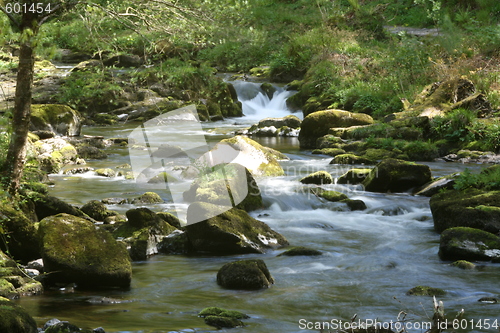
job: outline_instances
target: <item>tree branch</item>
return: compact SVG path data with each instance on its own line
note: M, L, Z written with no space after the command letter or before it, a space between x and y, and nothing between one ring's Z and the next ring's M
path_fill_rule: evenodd
M5 8L2 6L0 6L0 10L7 15L7 16L10 20L17 28L21 29L21 23L15 19L15 18L12 14L7 12Z

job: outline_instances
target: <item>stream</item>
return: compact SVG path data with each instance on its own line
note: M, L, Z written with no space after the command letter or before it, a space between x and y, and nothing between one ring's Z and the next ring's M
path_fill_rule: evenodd
M43 295L17 300L42 326L48 319L57 318L85 328L103 327L107 332L134 333L175 332L217 332L196 315L205 307L216 306L244 312L250 316L245 327L218 331L247 333L320 332L318 328L311 330L303 323L348 321L356 314L359 319L377 320L383 323L403 319L416 325L407 327L407 332L426 332L418 324L432 320L432 298L405 295L408 290L420 284L445 289L448 293L441 298L449 318L464 308L466 321L457 332L495 332L499 330L480 328L477 324L488 318L491 325L498 318L500 304L486 304L477 301L482 297L498 297L500 293L498 282L500 264L482 263L481 269L465 272L438 258L439 236L434 230L428 199L403 193L385 194L364 192L355 186L329 185L324 188L342 191L352 199L362 199L368 207L365 211L349 211L340 203L324 202L304 191L298 179L314 171L325 170L338 177L354 166L330 165L331 157L300 150L297 138L289 137L252 139L287 154L291 160L281 162L286 176L257 179L266 207L250 214L286 237L292 245L310 247L324 252L323 256L277 257L284 250L276 250L261 254L221 256L199 255L156 255L146 261L133 263L133 280L130 290L85 291L68 289L46 291ZM291 93L279 88L271 99L258 90L258 85L250 82L236 82L235 86L242 101L245 117L202 124L208 142L212 145L238 129L247 127L266 117L282 117L291 113L286 107L286 99ZM55 185L50 190L51 194L75 205L111 197L135 197L149 190L147 185L120 177L104 178L87 173L80 175L50 175ZM224 263L245 258L259 258L265 261L276 282L270 289L257 291L239 291L223 289L216 284L216 273ZM127 147L115 146L107 149L108 159L87 162L93 168L111 167L130 162ZM83 134L109 137L127 137L138 123L101 127L84 127ZM438 162L428 163L435 177L480 166ZM112 205L108 208L124 214L132 205ZM169 210L170 203L146 206L155 211ZM154 190L167 200L169 194Z

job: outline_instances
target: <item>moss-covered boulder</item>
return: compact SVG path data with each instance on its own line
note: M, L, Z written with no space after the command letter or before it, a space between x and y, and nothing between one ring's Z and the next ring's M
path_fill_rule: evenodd
M333 157L337 156L338 155L345 154L346 152L346 151L340 148L323 148L321 149L316 149L312 151L312 154L320 154L327 155Z
M61 214L44 218L39 225L39 231L42 247L42 254L45 272L50 273L47 277L50 283L62 282L67 283L76 283L80 286L92 288L101 287L129 287L131 280L132 270L129 255L124 245L116 241L108 231L97 229L94 224L86 220L67 214Z
M4 241L0 242L0 248L4 251L8 251L15 258L24 262L40 258L40 252L38 239L35 225L16 204L3 199L0 203L0 222L2 233L8 235L8 245Z
M316 148L318 149L333 148L338 148L343 144L345 143L343 139L337 136L331 134L327 134L317 139L316 144ZM334 156L336 155L332 155L330 156Z
M64 165L75 164L78 162L78 154L76 148L65 140L61 138L53 138L49 139L35 141L34 146L41 169L45 172L50 173L58 173Z
M153 192L145 192L145 193L136 198L135 198L131 200L131 204L139 205L142 204L148 204L163 203L164 201L157 193Z
M105 204L100 201L96 200L92 200L87 203L81 207L81 211L97 221L104 221L107 217L112 215L116 215L116 213L114 213L108 210Z
M457 227L445 230L441 235L439 252L439 256L444 260L492 260L500 262L500 237L491 233L478 229L463 227Z
M444 190L451 190L455 184L455 179L459 176L458 172L453 174L437 178L432 180L431 182L424 185L414 195L418 195L430 197Z
M38 331L36 323L34 319L21 307L12 302L6 298L0 297L0 332L11 333L37 333Z
M442 289L433 287L425 286L418 286L409 290L406 294L412 296L442 296L446 295L446 291Z
M241 312L233 310L227 310L222 308L216 307L208 307L199 312L199 316L205 319L206 324L220 329L223 328L232 328L242 326L244 326L243 322L241 322L241 319L247 319L250 317L245 314Z
M323 198L329 201L334 202L338 202L349 198L347 196L343 193L336 191L318 191L318 196Z
M394 159L386 159L376 165L374 169L371 170L369 175L362 183L367 191L376 192L404 192L423 185L427 183L431 180L431 169L426 165Z
M223 163L234 163L239 164L245 167L255 176L280 176L285 173L278 160L288 160L287 156L274 149L263 146L250 138L238 135L232 138L221 140L211 151L197 159L194 164L210 167ZM227 161L227 156L228 146L234 150L230 153L235 157ZM216 156L214 161L210 163L212 156ZM215 152L219 149L220 153Z
M77 326L70 323L66 321L59 321L55 323L54 323L46 328L44 332L45 333L90 333L90 331L82 330Z
M0 251L0 296L13 299L23 296L30 296L42 293L43 289L42 284L28 276L27 272L19 266L14 260L7 256L4 252Z
M273 126L277 128L280 128L284 126L295 129L300 127L301 125L301 121L297 116L293 115L289 115L281 118L265 118L259 121L258 126L260 128L264 127Z
M359 156L354 154L348 153L344 154L342 154L335 156L333 160L329 163L332 164L356 164L367 165L376 164L376 160L367 158L363 156Z
M364 169L354 168L348 171L337 179L337 184L347 184L356 185L362 183L367 177L371 171L371 169L363 168Z
M51 131L58 135L65 136L79 136L81 131L82 121L82 117L78 111L72 109L68 106L64 105L50 104L42 104L36 105L37 104L31 106L30 131Z
M474 270L476 267L476 265L469 261L465 260L457 260L451 264L452 266L465 270Z
M301 130L299 135L300 147L303 148L315 148L317 139L327 134L328 134L330 128L372 124L373 120L370 115L359 113L355 113L339 110L326 110L312 113L305 117L301 125Z
M159 245L165 238L177 229L166 221L160 216L147 208L143 207L129 210L126 213L128 221L117 228L113 234L116 237L120 237L126 245L132 260L145 260L150 256L159 253L161 248L166 248L167 244Z
M324 254L320 251L313 249L305 247L299 246L295 247L293 247L289 249L278 255L279 256L316 256Z
M101 169L97 169L94 171L95 175L103 177L112 178L116 176L116 172L113 169L109 168L99 168Z
M226 165L220 165L219 168L210 173L200 177L193 182L189 190L183 193L184 199L188 202L204 202L216 205L231 206L248 211L259 209L263 207L261 192L255 179L249 170L238 164L230 164ZM246 179L245 183L241 182L242 179ZM224 174L221 172L223 167Z
M62 200L56 197L37 193L33 193L32 196L33 202L35 206L35 212L38 220L42 220L46 217L55 215L63 213L84 218L88 218L89 217L78 208L74 206L69 204Z
M300 179L299 181L304 184L314 184L316 185L331 184L333 183L333 179L331 175L328 172L324 171L318 171L313 173L312 173Z
M192 245L194 250L201 252L207 252L219 254L258 253L263 253L266 249L279 247L287 245L288 241L281 235L273 230L266 224L251 217L248 213L241 209L233 208L220 214L220 207L212 204L196 202L190 205L187 212L187 219L188 223L186 229L189 240ZM193 219L197 221L202 220L201 222L190 224Z
M256 260L241 260L229 263L221 267L217 274L217 283L221 286L228 289L252 290L256 290L264 288L268 288L275 282L269 271L264 261L259 259Z
M256 136L264 137L287 136L297 136L301 124L301 120L297 117L293 115L289 115L281 118L264 118L258 123L243 131L242 134Z
M434 222L434 227L436 231L441 232L448 228L457 227L469 227L484 230L496 234L500 232L500 191L485 191L477 189L469 189L465 190L450 190L433 195L430 200L430 206Z
M339 202L345 203L348 206L351 211L356 211L368 209L364 201L357 199L346 199Z

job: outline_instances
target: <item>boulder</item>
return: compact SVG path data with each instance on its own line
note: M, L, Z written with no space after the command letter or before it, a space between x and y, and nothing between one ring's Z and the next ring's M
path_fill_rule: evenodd
M14 299L23 296L30 296L42 293L43 288L40 282L34 280L28 276L26 270L22 270L13 259L7 256L4 252L0 251L0 296Z
M120 237L126 245L132 260L144 260L151 256L160 252L159 248L167 248L167 244L159 245L165 238L177 229L168 223L155 213L147 208L143 207L129 210L126 213L128 221L120 226L113 234L116 237Z
M224 166L225 174L219 175L225 179L211 180L218 175L214 172L198 178L193 182L189 190L183 193L184 200L191 203L196 201L199 202L204 202L216 205L231 206L248 211L259 209L263 207L262 196L255 179L252 175L249 170L242 166L237 164L229 164ZM246 183L240 183L242 178L246 178Z
M64 165L71 164L76 164L78 161L78 154L75 147L62 138L53 138L49 139L35 141L34 146L37 154L37 158L40 163L40 168L47 173L58 173Z
M72 109L68 106L55 104L35 104L31 106L30 131L53 131L56 135L67 136L79 136L81 131L82 121L82 117L78 111Z
M137 205L144 204L148 204L163 203L164 201L157 193L153 192L145 192L145 193L138 197L131 200L131 204Z
M329 133L330 128L372 124L373 120L370 115L359 113L355 113L339 110L327 110L323 111L317 111L305 117L301 125L301 130L299 134L300 148L315 148L317 139Z
M394 159L386 159L377 164L374 169L371 170L369 175L362 183L367 191L376 192L404 192L423 185L427 183L431 180L431 169L426 165Z
M229 263L221 267L217 274L217 283L221 286L228 289L251 290L256 290L271 287L269 286L275 282L269 271L264 261L259 259L256 260L241 260Z
M264 127L273 126L277 128L280 128L285 126L293 129L300 128L301 124L301 121L297 116L293 115L289 115L281 118L265 118L259 121L258 126L260 128Z
M343 193L336 191L318 191L318 196L323 198L327 200L332 202L336 202L348 199L347 195L346 195Z
M45 272L50 273L47 277L50 283L62 282L67 283L76 283L80 286L89 288L104 287L129 287L131 280L132 270L129 255L124 245L118 242L106 231L98 229L89 221L67 214L60 214L45 218L40 222L39 233L42 245L42 255Z
M320 251L314 249L306 248L308 247L297 246L299 247L295 247L291 248L280 254L277 256L316 256L324 254Z
M406 294L406 295L413 296L442 296L446 295L446 291L442 289L433 287L425 286L418 286L409 290Z
M280 247L288 244L287 240L264 223L255 219L248 215L244 210L233 208L217 215L221 207L209 203L195 202L190 205L187 212L187 219L188 223L186 230L189 240L194 250L201 252L206 252L222 254L262 253L267 249ZM193 216L197 220L201 220L205 215L207 218L197 223L191 224L189 223Z
M247 137L241 136L234 136L236 137L222 140L209 152L203 155L194 162L195 165L200 165L210 167L223 163L232 163L239 164L245 167L251 172L253 176L279 176L284 175L284 170L277 160L288 160L287 156L273 149L261 145L255 141Z
M77 208L61 200L56 197L46 195L38 194L33 194L33 200L35 207L35 212L38 220L42 220L46 217L55 215L63 213L84 218L88 216Z
M364 169L353 168L348 171L337 179L337 184L347 184L356 185L361 183L364 181L371 171L371 169L362 168Z
M107 217L112 215L116 215L116 213L114 213L108 210L106 206L100 201L96 200L92 200L87 203L81 207L81 211L97 221L104 221Z
M112 178L116 176L116 172L112 169L108 168L99 168L101 169L97 169L94 171L95 175L99 176L104 177Z
M340 148L322 148L320 149L316 149L312 151L312 154L320 154L327 155L333 157L338 156L336 155L341 155L346 153L346 151Z
M259 123L252 126L249 129L242 131L242 134L263 137L288 136L298 136L299 131L301 123L301 120L297 117L293 115L289 115L281 118L266 118L262 119Z
M459 176L458 172L453 174L437 178L432 180L431 182L424 185L414 194L423 196L430 197L436 194L445 189L447 190L451 190L455 184L455 179Z
M474 270L476 267L476 265L468 261L464 260L458 260L454 262L450 265L464 270Z
M310 174L300 179L300 182L304 184L314 184L316 185L331 184L333 183L333 179L332 177L328 172L324 171L319 171Z
M40 258L39 243L36 230L35 225L23 212L19 207L14 207L12 203L6 200L0 201L0 217L2 233L8 235L8 250L11 255L16 259L25 262ZM4 241L0 242L0 247L3 251L7 251L6 245Z
M354 154L347 153L345 154L340 154L335 156L334 159L329 163L332 164L362 164L367 165L376 164L376 161L362 156L358 156Z
M232 310L228 310L217 307L209 307L202 310L198 315L203 318L205 318L205 323L208 325L213 326L219 329L224 328L232 328L242 326L244 326L240 319L247 319L250 317L245 314L238 311Z
M37 333L38 331L37 326L35 321L26 310L5 298L0 297L0 332L11 333Z
M491 233L477 229L465 227L456 227L445 230L441 233L439 255L442 260L450 260L454 261L459 260L493 260L500 263L500 237Z
M44 333L84 333L79 327L70 323L66 321L57 321L59 322L53 324L49 326L45 329Z
M346 203L350 210L353 211L363 210L367 209L367 207L364 201L360 200L347 199L343 200L342 200L339 202Z
M433 195L430 200L430 206L434 222L434 227L436 231L441 232L448 228L457 227L469 227L483 230L495 234L500 233L500 191L485 191L473 188L465 190L450 190Z

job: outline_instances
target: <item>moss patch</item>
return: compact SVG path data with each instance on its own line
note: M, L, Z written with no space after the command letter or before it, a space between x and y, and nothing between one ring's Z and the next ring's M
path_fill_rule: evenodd
M426 286L418 286L411 289L406 293L407 295L416 296L442 296L446 295L446 291L443 290L443 289Z

